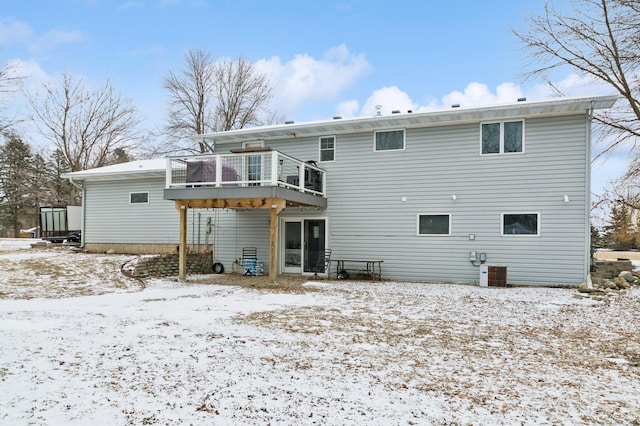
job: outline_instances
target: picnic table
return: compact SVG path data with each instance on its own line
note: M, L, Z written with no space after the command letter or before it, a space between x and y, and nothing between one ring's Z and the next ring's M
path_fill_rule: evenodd
M345 267L345 263L350 264L362 264L364 268L360 267L357 271L362 271L371 277L373 281L378 280L382 281L381 268L381 263L383 263L383 260L375 259L360 259L346 258L344 259L331 259L332 262L336 262L336 276L337 278L342 271L347 271L352 268Z

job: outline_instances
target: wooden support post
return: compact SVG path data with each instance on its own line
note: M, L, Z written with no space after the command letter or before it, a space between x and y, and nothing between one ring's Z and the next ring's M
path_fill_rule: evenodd
M187 236L187 208L183 205L179 205L176 202L176 206L179 211L180 230L179 231L179 280L185 280L186 276L186 272Z
M278 232L278 215L286 206L283 200L271 205L270 226L270 252L269 275L269 282L274 283L277 278L278 252L277 248Z

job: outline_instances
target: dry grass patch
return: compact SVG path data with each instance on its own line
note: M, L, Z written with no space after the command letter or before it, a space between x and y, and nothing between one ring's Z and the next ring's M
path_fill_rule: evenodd
M327 356L332 356L332 365L350 372L388 378L384 386L393 393L411 389L415 392L441 395L449 399L462 410L485 409L496 412L516 407L532 388L544 388L549 395L566 395L553 402L561 410L569 410L581 397L581 382L595 375L634 384L640 359L640 338L631 324L638 322L632 313L638 309L629 305L630 301L620 297L611 306L601 305L539 306L531 301L505 300L466 295L455 299L455 293L438 295L426 299L410 292L404 295L398 294L388 300L370 297L370 288L363 283L362 287L350 286L347 291L329 290L336 298L334 303L323 303L317 306L292 306L281 309L235 316L237 322L289 333L293 336L288 350L270 354L270 359L278 365L287 365L293 370L313 370L323 365ZM582 421L601 421L606 418L624 418L617 412L627 412L633 407L624 401L610 401L608 406L593 414L593 418L582 417ZM589 310L617 313L616 321L626 322L617 330L613 325L580 321ZM486 393L488 383L493 387L494 396ZM500 395L501 401L495 400L495 395Z
M0 298L28 299L37 298L54 298L71 297L102 294L129 288L138 289L139 283L124 276L120 269L127 257L119 255L112 255L79 253L61 249L47 249L29 252L30 256L17 256L0 259L0 267L4 272L0 278Z
M593 257L599 260L609 260L626 259L634 261L635 260L640 260L640 251L596 251Z
M268 276L264 275L258 276L246 276L236 273L229 274L214 274L205 276L187 277L188 283L228 285L251 288L269 292L294 294L312 292L319 290L313 286L304 286L302 285L310 281L309 277L284 275L278 276L275 282L270 282Z

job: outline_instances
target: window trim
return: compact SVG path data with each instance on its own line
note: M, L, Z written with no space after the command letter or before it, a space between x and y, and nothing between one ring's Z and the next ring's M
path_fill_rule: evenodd
M513 119L492 121L488 121L480 122L479 129L480 127L479 142L479 152L480 156L514 155L523 154L525 153L525 118L515 118ZM522 122L522 150L517 152L504 152L504 123L511 123L514 122ZM488 124L499 124L500 126L499 148L499 152L495 153L483 153L483 134L482 130L483 126Z
M319 149L318 154L318 161L324 163L336 162L337 141L337 137L334 135L326 135L324 136L320 136L318 140L318 145ZM333 141L333 159L331 160L322 160L322 151L323 153L322 144L322 139L327 139L332 137ZM328 152L328 149L324 150Z
M416 216L416 235L420 237L447 237L452 235L452 213L448 212L439 212L437 213L418 213ZM420 216L448 216L448 233L444 234L424 234L420 233Z
M394 129L390 129L378 130L374 131L373 136L373 152L389 152L406 151L406 128L396 128ZM379 133L392 132L396 131L402 131L403 138L402 139L402 148L396 149L380 149L382 150L377 149L377 134Z
M129 204L132 205L147 204L147 206L150 202L149 191L138 191L134 192L129 192ZM146 194L147 201L145 202L133 202L132 200L132 196L135 194Z
M509 211L505 212L501 212L500 217L500 237L523 238L532 237L536 238L541 236L541 213L534 211ZM504 223L505 215L522 215L524 214L531 215L535 214L537 218L537 234L504 234Z

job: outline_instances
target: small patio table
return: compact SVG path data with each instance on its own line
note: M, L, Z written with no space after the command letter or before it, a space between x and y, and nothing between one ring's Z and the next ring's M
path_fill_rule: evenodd
M356 264L360 263L365 265L365 269L359 269L367 274L371 277L373 281L377 280L382 281L381 268L381 263L383 263L383 260L375 259L333 259L332 257L331 262L336 262L336 277L341 271L349 269L345 267L345 263L350 264L348 263Z

